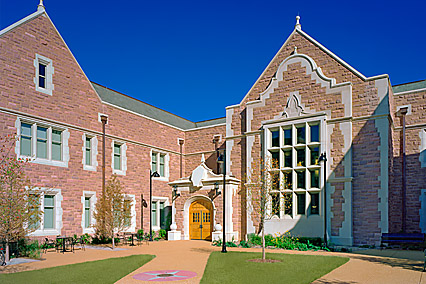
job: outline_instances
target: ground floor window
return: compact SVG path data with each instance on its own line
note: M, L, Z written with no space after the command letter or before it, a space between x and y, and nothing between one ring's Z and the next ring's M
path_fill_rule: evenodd
M31 225L35 231L29 235L37 236L58 235L62 234L61 233L62 225L62 210L61 206L62 198L61 189L35 189L33 194L30 196L33 198L37 198L38 200L40 210L42 213L40 220Z
M153 198L152 207L152 224L155 230L163 229L167 229L169 221L171 220L168 220L169 214L171 213L167 198Z

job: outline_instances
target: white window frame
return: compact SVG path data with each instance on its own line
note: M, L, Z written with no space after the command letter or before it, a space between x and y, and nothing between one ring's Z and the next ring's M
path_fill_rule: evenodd
M159 170L160 160L160 155L164 155L164 176L157 177L153 177L154 180L167 181L169 181L169 162L170 158L168 153L162 151L152 150L151 150L150 154L150 158L151 162L150 163L150 167L152 170L152 156L155 154L157 158L157 173L160 174Z
M94 234L96 229L92 228L96 221L94 216L95 208L97 200L96 196L96 192L92 191L83 191L83 194L81 198L82 208L82 219L81 223L82 231L83 234L87 233L90 234ZM91 218L90 224L91 222L91 227L87 228L85 226L85 198L90 198L90 212Z
M326 152L326 114L320 114L320 115L291 119L285 121L277 122L270 121L270 124L264 125L264 129L265 133L264 137L265 149L266 149L264 157L265 161L272 160L272 156L269 151L271 150L278 149L280 156L280 182L282 182L283 169L282 165L284 161L283 148L288 148L284 145L284 133L283 128L292 127L292 146L287 147L292 150L292 190L281 190L280 205L280 215L273 218L286 219L293 219L308 218L311 216L323 216L323 181L322 176L324 172L324 164L320 162L318 166L309 166L308 154L305 150L305 166L300 168L305 170L305 189L297 189L297 155L296 151L297 133L296 126L305 125L305 144L300 144L309 149L310 131L309 125L319 123L320 129L319 143L313 143L319 145L319 154ZM315 214L311 215L309 209L311 195L308 193L320 193L319 204L319 214ZM319 169L319 188L310 188L311 180L307 171L315 169ZM305 193L305 214L297 214L297 193ZM285 214L284 202L284 193L292 193L292 215ZM279 140L280 138L280 147L272 147L272 137L271 132L277 129L280 131ZM272 216L272 199L270 196L266 214Z
M421 164L421 168L422 168L426 167L426 129L421 129L419 133L420 140L420 144L419 149L420 151L419 156L419 160Z
M61 189L38 188L34 188L31 193L34 194L38 194L40 198L40 209L43 213L44 203L44 196L49 195L54 196L54 229L44 229L44 216L42 212L39 224L39 228L33 232L28 235L31 236L44 236L61 235L61 231L63 224L62 219L63 215L63 211L61 205L63 198L61 193Z
M52 95L54 88L53 80L54 68L52 65L52 60L48 58L38 54L36 54L34 62L35 72L34 82L36 91L41 92L45 94ZM47 86L44 88L40 87L39 84L39 65L40 63L46 66L45 85Z
M129 194L124 194L124 199L126 200L130 200L131 202L131 225L128 227L124 228L123 232L135 232L136 230L136 200L135 195Z
M83 133L82 137L83 145L82 149L83 155L82 161L83 167L84 170L95 171L97 170L98 163L97 159L98 151L98 140L96 136L90 136L84 133ZM90 142L91 152L90 154L91 158L91 164L89 165L86 164L86 138L90 138Z
M160 216L159 209L160 211L159 203L162 202L164 203L164 207L170 206L169 202L169 198L165 197L153 196L152 199L153 204L154 202L157 203L157 218L156 223L157 225L152 227L153 231L157 231L161 229L160 222ZM152 214L151 211L150 213Z
M21 124L23 123L31 125L31 150L32 156L27 156L21 155L20 139L17 139L15 146L15 152L18 159L22 158L23 159L30 158L30 162L46 165L62 167L68 167L69 158L69 148L68 143L70 135L68 129L48 123L40 121L22 119L18 117L15 122L15 126L17 130L17 136L20 137L21 135ZM37 125L44 128L47 128L47 158L40 158L36 156L37 150ZM52 129L61 131L61 150L62 160L52 160Z
M127 150L127 144L119 141L113 140L111 143L111 147L112 151L111 156L112 159L111 166L113 173L113 174L122 175L126 175L127 165L127 158L126 154ZM121 169L118 169L120 170L114 168L114 146L115 144L120 145L121 153L120 162L121 160Z

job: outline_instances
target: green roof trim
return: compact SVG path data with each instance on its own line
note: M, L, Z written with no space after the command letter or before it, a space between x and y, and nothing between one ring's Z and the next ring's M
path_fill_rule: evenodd
M200 127L211 126L227 122L226 121L226 118L221 118L203 121L195 123L183 118L158 108L143 102L136 99L113 90L106 87L93 82L91 82L95 90L101 99L105 102L136 113L162 122L181 129L186 130Z
M422 89L426 88L426 80L422 80L420 81L412 82L398 85L392 86L393 91L394 93L398 93L416 90L418 89Z

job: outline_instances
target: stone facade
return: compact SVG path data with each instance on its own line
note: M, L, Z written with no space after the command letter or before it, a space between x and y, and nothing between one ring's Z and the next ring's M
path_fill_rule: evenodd
M0 113L1 135L19 135L23 124L35 125L62 132L61 166L54 162L35 159L26 169L33 185L41 189L52 188L60 191L61 201L55 229L62 235L83 234L84 212L82 198L89 191L100 197L102 185L102 125L99 118L100 114L108 115L106 130L106 177L113 175L113 144L121 145L121 170L118 175L129 198L133 198L133 213L131 231L141 228L149 231L150 207L141 207L142 199L149 200L149 184L152 155L156 153L164 158L164 175L153 179L153 196L165 201L164 205L173 207L173 220L184 238L188 238L188 208L197 197L206 199L214 205L212 222L222 224L223 211L222 198L226 194L229 223L226 228L230 237L244 239L247 233L258 232L259 218L248 197L245 181L252 171L253 165L267 159L275 150L284 164L285 152L292 151L293 166L282 166L279 170L282 176L289 174L293 176L292 185L280 193L292 195L292 213L283 210L265 223L267 233L290 233L321 238L324 233L324 212L327 212L327 234L333 243L347 245L378 244L382 233L401 231L403 227L402 212L406 209L405 228L407 232L426 232L426 81L392 87L388 75L366 78L303 31L298 25L241 102L226 108L226 118L194 123L157 109L102 86L90 82L42 7L37 12L0 32ZM294 129L296 134L300 125L319 125L319 141L299 143L297 139L294 146L280 144L279 149L271 146L271 133L279 129L282 142L285 129ZM406 200L403 206L401 137L402 129L400 107L408 107L406 118ZM226 149L226 171L227 189L217 196L211 196L216 182L222 186L217 166L217 147ZM88 171L84 166L84 137L96 137L95 168ZM47 58L48 82L51 92L42 92L38 86L38 58ZM201 187L191 186L191 179L201 160L203 167L212 169L203 178ZM327 156L327 167L310 159L315 150ZM319 212L311 211L315 194L319 194ZM295 162L302 148L307 165ZM180 193L173 204L171 186L175 186ZM18 142L11 156L19 156L22 142ZM324 197L324 171L327 178L327 195ZM295 185L303 177L307 182ZM50 235L40 231L38 236Z

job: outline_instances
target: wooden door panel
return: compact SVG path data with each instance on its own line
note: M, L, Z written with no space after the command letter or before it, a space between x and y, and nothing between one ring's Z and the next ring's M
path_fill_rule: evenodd
M212 214L211 205L209 202L202 200L197 200L191 204L189 212L190 222L190 239L198 239L211 240L211 233L212 229L211 214Z

